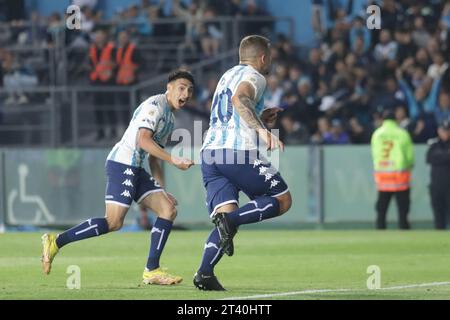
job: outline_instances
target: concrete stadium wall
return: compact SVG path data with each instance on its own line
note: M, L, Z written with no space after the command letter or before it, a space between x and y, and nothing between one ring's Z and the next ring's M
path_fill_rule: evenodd
M103 149L64 150L36 149L20 150L0 150L0 166L1 170L0 189L0 216L5 216L7 224L16 225L62 225L73 224L90 217L103 216L105 182L104 163L109 150ZM372 174L372 167L369 146L344 146L342 147L323 147L323 155L324 185L323 189L325 222L373 222L375 217L374 205L376 197ZM288 184L294 200L291 211L279 219L269 220L267 224L293 224L319 221L319 213L316 206L318 194L315 190L316 180L311 178L311 173L320 163L312 159L309 147L288 147L285 153L281 155L280 170ZM166 184L167 190L175 195L179 202L177 222L181 224L204 224L209 223L199 165L183 173L173 166L165 166ZM416 164L413 176L411 221L432 221L432 214L428 195L429 169L425 162L426 146L415 146ZM139 215L138 206L133 205L126 221L130 225ZM397 221L395 204L392 203L388 219L392 222ZM244 195L240 201L244 203L248 200Z

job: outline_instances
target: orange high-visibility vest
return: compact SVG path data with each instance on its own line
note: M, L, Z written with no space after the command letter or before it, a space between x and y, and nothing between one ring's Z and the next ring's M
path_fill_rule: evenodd
M100 80L103 82L110 80L113 74L114 64L112 58L112 53L114 46L113 42L109 42L101 51L99 60L98 55L98 49L94 44L90 48L89 56L93 64L93 69L90 74L90 79L93 81Z
M393 192L403 191L410 188L411 174L411 170L397 171L384 171L378 170L380 171L375 171L374 176L378 191Z
M131 83L135 80L135 72L138 66L137 64L133 63L132 59L132 55L136 46L134 44L130 43L123 54L124 48L122 47L118 48L116 56L116 62L118 66L118 71L116 79L117 84L123 85L127 85Z

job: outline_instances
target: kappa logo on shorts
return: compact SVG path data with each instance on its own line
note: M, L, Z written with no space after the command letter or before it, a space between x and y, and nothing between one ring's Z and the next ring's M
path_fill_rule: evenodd
M267 182L269 180L273 177L273 174L269 173L266 173L265 176L265 182Z
M134 175L133 171L129 168L127 168L123 173L123 174L131 176L135 176Z
M131 198L131 195L129 191L128 190L124 190L121 194L121 196L122 196L126 197Z
M271 182L270 189L271 189L276 186L281 182L277 180L272 180Z
M259 169L259 175L263 175L267 172L268 168L266 167L261 166Z
M254 168L262 164L262 161L257 159L255 160L254 161L253 168Z
M125 179L127 180L123 181L122 185L128 186L129 187L133 187L133 185L130 179Z

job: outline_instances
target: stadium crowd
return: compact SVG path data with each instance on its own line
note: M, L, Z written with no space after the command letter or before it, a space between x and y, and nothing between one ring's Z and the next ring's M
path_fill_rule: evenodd
M380 125L381 110L394 109L397 122L410 132L414 142L423 143L436 136L437 125L450 117L450 78L449 74L450 40L450 1L401 1L385 0L381 3L382 21L381 30L369 30L366 26L366 13L350 12L344 7L327 8L332 22L329 29L321 28L315 23L317 42L309 51L305 59L300 58L290 40L281 37L273 49L274 61L273 69L268 78L268 87L265 95L267 107L280 106L286 107L279 120L282 138L288 143L358 144L369 143L372 132Z
M381 123L381 113L388 108L394 111L396 119L402 127L409 131L415 143L425 143L435 136L438 124L450 119L450 71L449 67L450 47L450 1L401 1L385 0L379 2L383 16L381 30L369 30L366 26L366 11L356 12L346 7L333 6L334 1L315 1L313 24L316 34L316 43L309 49L300 48L284 35L279 34L272 48L273 67L267 78L267 88L265 94L266 107L283 107L282 112L275 127L279 128L282 140L289 144L368 144L373 132ZM211 77L199 91L195 108L199 108L207 115L218 79ZM314 13L323 11L323 6L328 6L328 28L322 27Z
M354 8L351 1L313 0L312 25L317 39L311 47L300 47L283 34L273 36L272 25L265 23L250 23L242 29L242 34L265 33L271 28L273 67L267 78L266 107L283 107L276 126L281 129L281 138L288 144L363 144L369 142L372 132L380 125L380 112L385 109L394 109L397 121L410 132L414 142L423 143L435 136L438 124L450 117L450 71L448 67L450 54L450 0L427 1L394 0L372 1L382 8L381 30L369 30L366 26L366 5L361 11ZM164 11L164 0L142 0L140 4L116 10L113 20L118 21L108 33L111 41L125 30L135 39L139 50L139 40L159 36L188 34L183 41L185 49L201 52L196 61L213 57L219 53L221 43L227 40L219 23L211 22L197 22L200 17L213 18L219 16L266 16L267 12L254 0L240 1L192 0L188 6L179 0L173 0L170 12ZM72 32L65 28L65 18L57 13L45 18L32 13L31 22L43 22L43 27L38 30L38 38L30 36L31 29L21 22L24 17L0 17L14 25L13 34L1 26L0 42L24 45L33 39L41 39L48 47L56 44L54 35L64 30L67 48L84 48L83 56L78 55L75 49L69 57L71 74L83 73L84 80L88 83L91 70L88 61L88 49L95 41L95 34L104 22L96 0L75 0L82 8L82 32ZM16 88L15 92L1 99L4 104L28 104L28 97L20 91L21 87L49 83L47 70L39 69L40 65L35 56L20 62L16 55L5 49L0 49L0 86ZM215 76L209 77L197 87L196 100L188 108L197 117L207 119L212 98L218 79L214 70L210 70ZM174 17L188 18L190 22L182 26L175 24L153 24L154 20ZM328 12L323 20L322 12Z

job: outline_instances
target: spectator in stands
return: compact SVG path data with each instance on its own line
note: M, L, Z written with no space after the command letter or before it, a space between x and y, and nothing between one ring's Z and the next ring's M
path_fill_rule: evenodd
M350 36L350 46L352 49L355 48L356 43L355 43L358 38L362 39L363 43L363 44L362 48L363 52L367 52L369 49L371 45L371 34L368 28L366 27L365 22L363 18L358 16L353 21L349 36Z
M396 107L394 113L395 111L395 119L399 126L409 132L412 130L411 125L412 127L412 122L410 118L409 119L408 111L407 107L405 105L401 104Z
M414 42L417 46L422 48L426 47L427 44L431 37L428 31L427 30L426 31L424 18L421 16L419 16L415 18L414 23L414 29L412 33L412 37Z
M332 133L329 119L326 117L320 117L317 121L317 128L318 128L316 132L311 138L311 142L313 143L320 144L324 144L330 141L331 141L331 139Z
M139 5L132 5L126 10L125 19L124 21L121 21L121 27L118 29L125 29L133 35L135 35L143 37L147 37L152 35L153 31L153 26L148 16L150 11L146 10L139 10Z
M346 144L350 143L350 140L348 135L344 130L343 125L341 120L336 118L337 119L332 119L330 132L324 135L323 138L323 143L326 144Z
M428 113L422 113L413 123L411 127L411 137L414 143L425 143L436 135L436 122L432 114Z
M130 42L130 33L124 30L119 33L118 38L118 44L116 52L115 61L117 66L116 79L116 84L119 86L126 87L135 84L138 78L138 70L143 66L143 60L135 43ZM120 110L118 114L120 119L119 123L125 128L130 120L131 106L130 96L129 92L118 92L117 96L120 106Z
M103 29L96 30L94 42L89 49L89 54L91 70L89 75L91 83L101 89L102 87L114 84L116 67L114 58L115 54L114 43L108 41L108 35L107 31ZM109 92L99 91L94 93L94 106L97 129L97 140L105 138L105 130L107 127L111 128L110 136L115 138L116 134L115 130L116 124L116 114L111 110L114 100L113 101L114 95Z
M316 40L321 41L324 36L326 32L326 19L323 19L323 11L324 9L323 0L312 0L312 26Z
M234 17L243 15L243 11L241 7L241 0L230 0L222 3L225 5L225 9L224 11L225 15Z
M221 41L223 37L223 33L220 28L220 24L216 22L206 20L206 21L201 24L199 31L199 35L202 51L205 58L211 58L215 56L219 53L220 45ZM217 15L211 7L205 10L203 17L206 19L213 19L217 17Z
M266 33L265 29L270 29L272 26L272 22L268 22L263 20L259 20L249 20L243 23L243 28L242 33L243 35L256 34L264 34ZM259 7L256 0L247 0L246 5L242 12L242 16L252 18L257 18L269 15L263 8Z
M302 76L297 83L294 93L296 97L295 102L291 107L295 114L297 119L305 126L309 128L314 128L318 118L319 118L320 114L318 110L319 102L314 94L311 81L308 76Z
M438 51L432 56L433 62L433 64L429 66L427 73L427 76L435 80L438 78L442 77L449 66L449 63L445 61L444 53L440 51Z
M394 31L399 24L403 21L403 15L404 9L401 8L399 4L398 4L393 0L383 0L381 6L382 18L381 23L382 21L382 27L381 25L382 30Z
M415 62L416 64L422 66L426 71L431 61L428 54L427 50L424 48L419 48L415 56Z
M5 51L4 50L2 62L1 60L3 77L2 81L5 89L10 89L8 96L4 102L6 106L7 105L22 104L27 104L29 100L26 94L23 89L28 87L29 88L38 85L38 79L32 68L25 66L20 65L11 52Z
M375 47L374 51L374 55L375 59L379 62L384 62L391 61L395 60L395 59L397 55L398 46L396 42L391 39L391 35L390 31L385 29L381 31L380 36L380 41Z
M325 64L322 61L322 53L320 49L321 48L311 48L309 52L308 59L308 61L304 64L303 68L306 74L308 74L311 79L313 88L313 91L317 89L319 85L319 81L321 77L325 75L321 74L320 68L322 67L322 66L326 68ZM322 72L326 72L325 68Z
M409 57L414 57L417 51L417 46L413 41L411 33L408 29L404 28L406 29L400 29L396 30L395 34L395 38L398 45L397 56L397 60L399 65L400 65Z
M438 130L438 138L429 141L430 146L427 152L426 162L431 165L430 194L431 202L433 210L435 229L446 229L450 222L450 149L450 121L445 121L440 124Z
M360 123L357 117L351 117L349 121L349 134L350 142L353 144L368 144L370 141L370 134L369 130Z
M278 51L279 55L279 59L280 59L285 63L289 65L294 64L298 64L298 55L293 45L292 41L283 36L281 36L277 44ZM294 80L298 80L298 77L297 79Z
M294 115L290 112L284 112L281 116L279 121L281 125L280 132L280 138L286 145L290 145L307 144L309 141L309 134L307 128L300 122L296 120Z
M438 106L435 110L435 119L437 123L441 123L446 120L450 121L450 93L443 90L442 90L439 96L439 102Z
M266 108L269 108L280 107L281 103L282 95L283 97L284 92L283 88L280 86L277 78L276 75L272 74L267 78L267 85L266 89L264 93L264 103Z
M101 13L99 12L94 11L94 9L90 6L83 6L85 7L81 7L81 22L80 24L82 33L89 34L87 35L91 36L91 34L95 28L96 24L100 21L101 17Z

